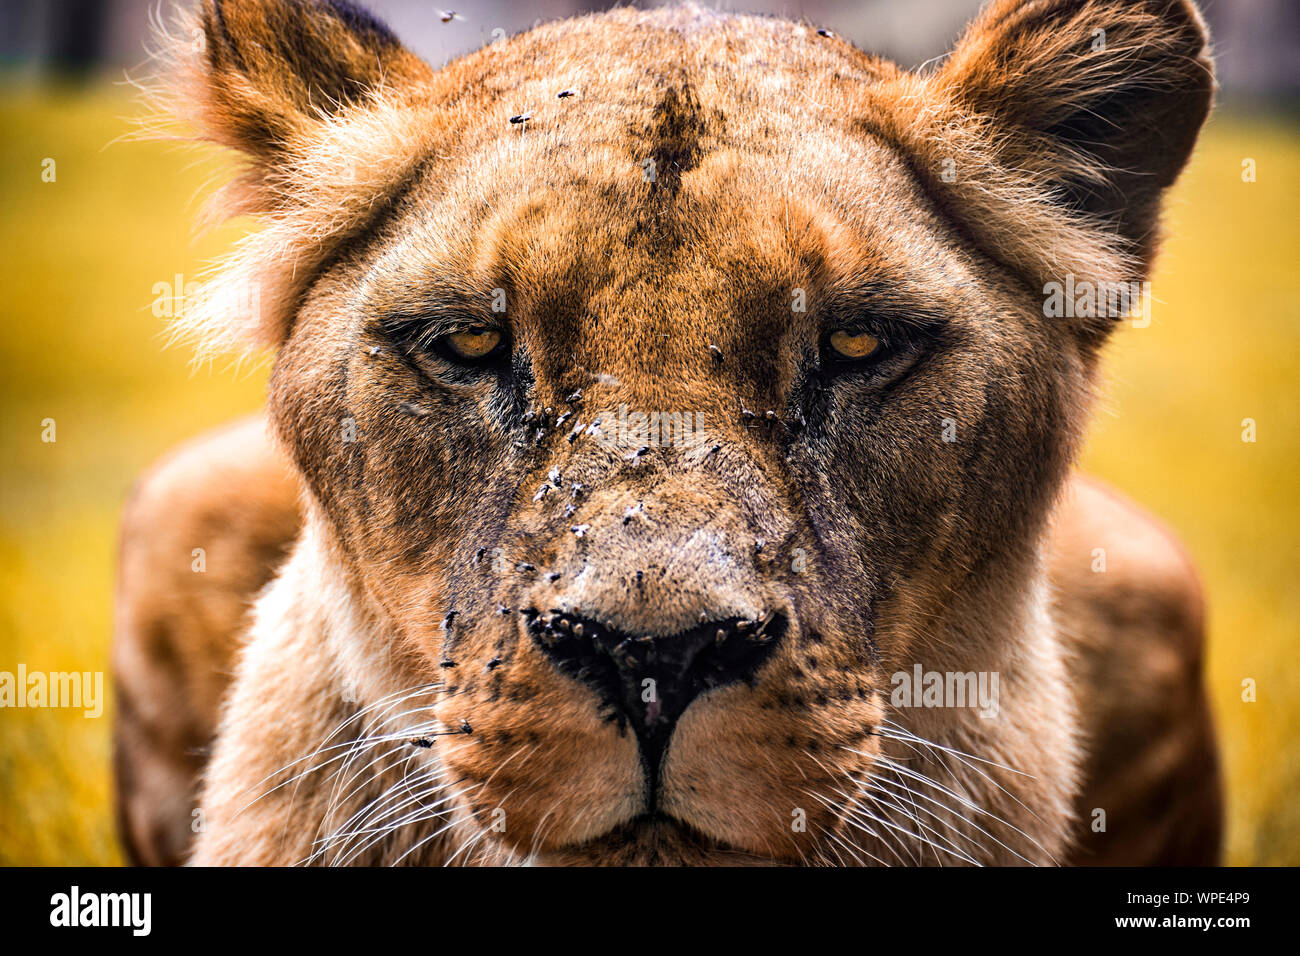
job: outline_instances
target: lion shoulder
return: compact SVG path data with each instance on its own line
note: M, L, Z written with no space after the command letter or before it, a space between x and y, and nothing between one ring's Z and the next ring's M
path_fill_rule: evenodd
M119 820L128 851L137 862L176 863L184 858L190 838L190 797L215 731L220 704L252 601L284 558L298 530L297 485L267 436L264 417L256 415L200 435L161 458L137 481L122 517L114 660L118 688L115 736Z
M1200 577L1180 542L1156 519L1097 480L1075 476L1055 514L1048 556L1058 630L1069 652L1086 753L1084 788L1076 807L1082 823L1075 850L1079 863L1205 864L1218 861L1221 808L1212 716L1204 689L1205 617Z

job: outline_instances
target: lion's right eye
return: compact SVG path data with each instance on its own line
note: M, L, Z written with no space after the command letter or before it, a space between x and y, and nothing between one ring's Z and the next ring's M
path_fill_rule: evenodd
M467 365L481 365L498 357L505 352L506 337L500 330L482 327L440 336L434 341L434 348L449 360Z
M840 358L850 360L865 360L880 351L881 344L879 339L867 333L854 333L843 330L836 330L831 333L828 340L830 345Z

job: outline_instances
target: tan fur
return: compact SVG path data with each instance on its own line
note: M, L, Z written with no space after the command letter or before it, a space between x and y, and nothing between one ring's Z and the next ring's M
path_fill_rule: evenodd
M1203 27L1186 2L1009 1L993 4L939 69L912 75L798 24L685 9L616 12L547 26L430 71L373 21L320 1L229 0L202 9L208 49L187 75L202 134L243 151L250 164L231 209L260 213L267 224L222 270L185 332L205 346L236 340L279 347L267 411L293 479L247 429L244 485L266 491L228 522L250 541L301 526L290 556L260 601L225 704L198 805L205 823L193 857L199 863L735 863L1009 863L1213 861L1219 816L1211 729L1199 678L1201 629L1193 576L1145 521L1068 476L1108 318L1047 319L1040 292L1054 278L1129 281L1150 266L1159 194L1180 170L1210 103ZM771 648L694 699L661 738L629 733L629 720L657 721L599 681L613 655L565 670L580 642L569 621L623 638L617 653L652 661L710 622L780 620ZM174 836L166 853L141 826L130 831L141 859L171 859L190 784L179 774L161 794L131 783L130 771L176 754L175 743L121 735L124 805ZM892 679L914 667L1000 676L999 712L891 704ZM210 648L233 651L237 615L272 569L253 555L244 582L225 582L222 622L175 631L165 648L202 681ZM908 343L891 373L833 373L821 336L865 317ZM610 440L619 406L701 415L711 434L700 447L621 447ZM454 369L429 343L446 321L501 327L512 339L512 363L489 375ZM144 643L162 602L123 574L122 682L159 680ZM140 494L191 536L213 484L168 497L176 466L163 466ZM149 552L158 517L128 520L125 553ZM197 585L170 566L157 577L180 602ZM1115 568L1097 575L1080 562L1109 540ZM231 313L228 297L252 281L260 308ZM1088 824L1099 807L1115 827L1099 838ZM1106 50L1090 48L1094 25L1107 29ZM920 322L943 329L917 346ZM1154 122L1161 137L1131 142Z
M168 455L140 480L124 512L116 628L123 637L113 649L116 681L115 763L122 833L131 858L138 863L176 865L184 860L194 833L192 812L199 776L209 757L220 705L257 592L270 580L289 550L298 529L297 483L269 442L264 418L255 417L207 434Z
M1069 647L1075 693L1088 732L1085 784L1076 802L1079 823L1070 860L1085 865L1195 864L1217 859L1220 839L1220 795L1210 711L1203 690L1203 607L1196 576L1179 547L1154 520L1094 479L1075 476L1051 522L1050 563L1057 630ZM155 732L168 735L176 724L175 707L194 709L194 740L209 741L216 730L215 698L225 689L236 660L238 625L261 584L253 580L210 588L211 578L176 574L177 561L155 554L145 560L161 578L149 589L124 580L124 613L140 612L161 619L185 601L220 602L188 632L165 631L146 659L119 660L119 702L131 676L153 677L155 692L169 704L154 720ZM199 500L258 502L230 513L238 523L259 527L245 538L249 567L271 570L258 555L278 545L287 549L298 526L300 506L288 474L272 451L262 422L252 421L238 429L215 432L161 463L137 493L174 507L161 484L185 488L181 527L159 517L137 531L139 543L156 542L165 527L177 547L208 536L196 505ZM161 818L157 831L128 827L125 834L138 862L176 863L184 856L178 848L190 839L194 796L188 788L203 762L200 754L156 789L122 777L122 798ZM123 729L132 717L118 716L122 762L146 762L180 753L184 745ZM269 749L258 768L267 777L293 756L293 744ZM221 467L233 461L258 463L235 477ZM1107 830L1093 831L1094 809L1107 810ZM170 696L179 683L206 704ZM123 634L143 633L144 622L125 620ZM1098 546L1106 551L1106 572L1094 571ZM308 753L318 744L308 739L296 741ZM305 857L311 853L305 842L295 849ZM148 852L158 846L171 846L166 854ZM257 735L258 723L247 721L249 732ZM131 522L147 520L136 511Z

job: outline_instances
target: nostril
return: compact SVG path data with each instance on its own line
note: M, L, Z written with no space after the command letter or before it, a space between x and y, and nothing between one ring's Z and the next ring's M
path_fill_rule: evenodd
M675 722L700 692L752 678L787 629L786 616L773 612L755 619L736 617L705 621L686 631L661 637L631 634L588 618L553 610L547 613L527 612L528 629L538 644L561 670L593 687L618 720L630 720L651 766L655 766Z

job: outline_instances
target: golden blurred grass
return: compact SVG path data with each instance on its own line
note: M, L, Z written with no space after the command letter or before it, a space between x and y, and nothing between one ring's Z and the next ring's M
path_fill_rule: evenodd
M229 230L192 242L195 198L211 172L191 165L191 154L165 144L110 143L123 133L133 109L127 90L106 86L0 93L0 180L4 294L0 297L4 468L0 484L0 670L108 670L117 516L133 477L176 441L258 406L266 373L191 372L185 351L163 348L162 322L150 312L154 283L195 276L201 262L229 243ZM1292 664L1300 613L1296 584L1300 431L1294 384L1300 376L1300 308L1292 284L1300 252L1300 131L1265 120L1218 116L1211 122L1191 167L1169 202L1169 240L1152 286L1157 301L1151 327L1121 331L1110 350L1106 393L1085 456L1085 465L1159 514L1181 534L1203 571L1210 611L1210 683L1219 718L1229 787L1229 860L1235 864L1300 862L1300 673ZM9 710L0 714L0 864L113 864L121 861L114 830L110 780L110 718L86 719L78 710ZM1242 158L1256 158L1259 182L1241 182ZM1241 419L1258 422L1258 442L1241 442ZM1242 679L1258 682L1258 702L1241 701ZM40 441L45 418L57 420L57 442ZM41 182L42 160L57 161L57 181Z
M1167 202L1166 243L1152 280L1153 312L1149 328L1125 328L1113 338L1107 358L1107 384L1083 459L1084 468L1111 481L1177 530L1201 570L1208 608L1210 694L1217 713L1228 786L1228 861L1234 864L1300 864L1300 672L1294 665L1300 634L1300 540L1300 403L1300 303L1295 286L1300 258L1300 128L1221 113L1210 120L1192 162ZM1250 678L1257 685L1257 702L1242 701L1242 682ZM1242 182L1242 162L1256 160L1257 182ZM1257 422L1257 442L1242 441L1244 418Z
M0 584L4 598L0 629L0 669L108 671L118 512L140 469L172 443L258 405L265 376L192 372L184 350L163 348L163 321L152 315L153 286L180 273L192 281L204 259L215 255L230 238L229 231L192 242L196 194L212 172L193 165L193 154L167 144L110 143L129 129L123 118L136 112L131 95L123 87L104 85L82 90L60 89L0 94L0 180L4 294L0 299L0 348L6 373L0 385L4 469L0 484ZM110 704L104 718L87 719L78 711L46 709L0 711L0 864L103 864L119 862L110 788ZM41 442L42 419L56 420L57 442ZM49 157L56 161L56 182L42 182L42 162Z

